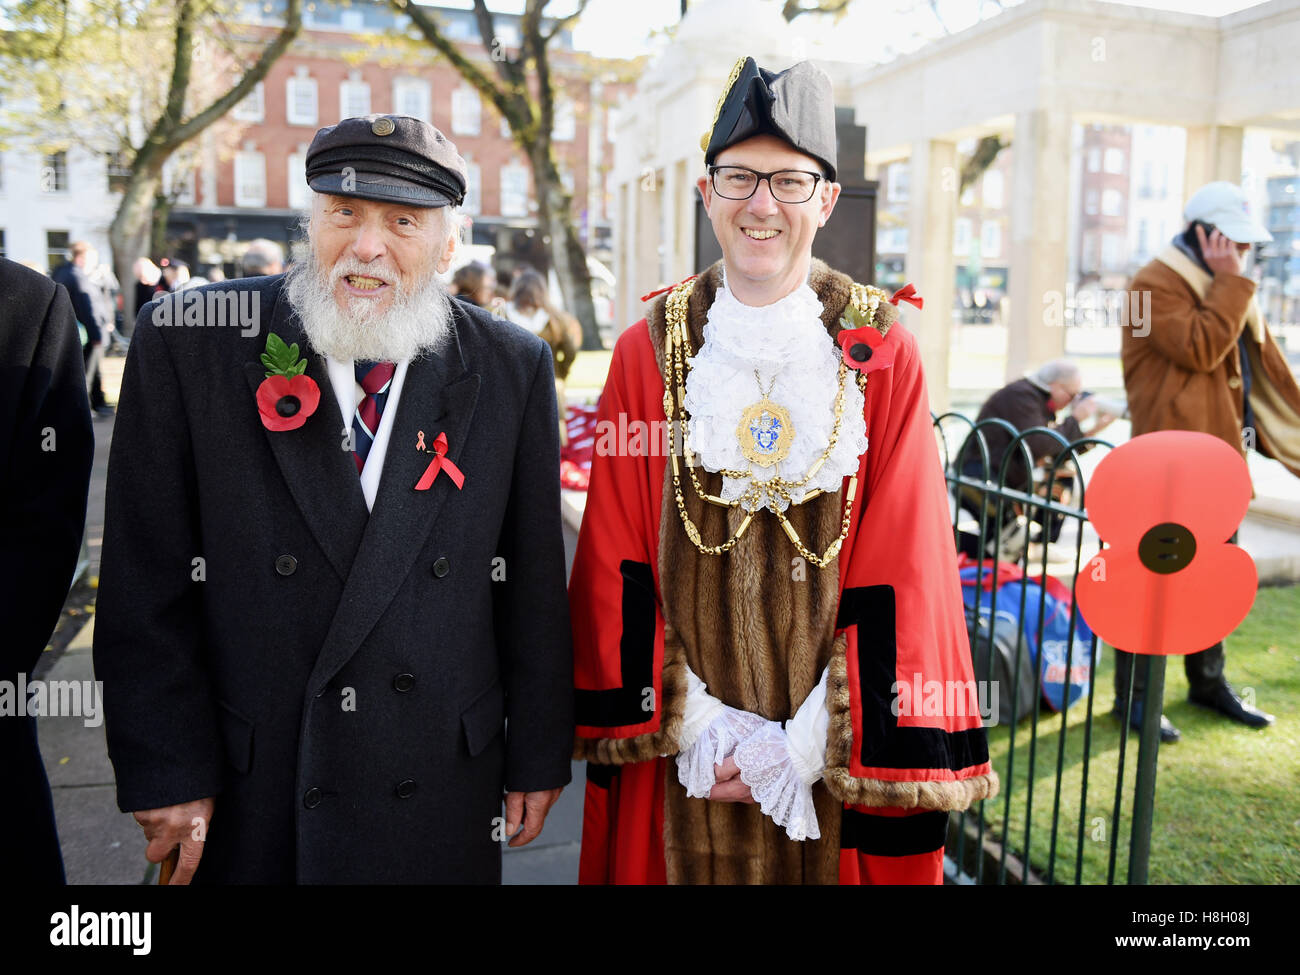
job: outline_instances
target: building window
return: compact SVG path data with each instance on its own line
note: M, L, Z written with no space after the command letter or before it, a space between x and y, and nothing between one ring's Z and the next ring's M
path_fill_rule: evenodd
M1003 192L1004 182L1003 173L998 170L987 170L984 175L982 182L982 198L983 206L990 208L1001 208L1003 204Z
M613 105L606 108L606 140L612 143L617 141L617 129L619 122L619 109Z
M41 191L47 193L66 192L68 188L67 155L65 151L44 155L40 178Z
M569 98L560 97L555 100L553 108L553 116L552 137L554 141L573 141L576 136L576 113L574 103Z
M51 271L64 262L70 243L70 232L66 230L48 230L46 234L47 266Z
M959 201L959 205L965 207L971 207L975 205L975 186L977 185L973 182L962 191Z
M306 182L305 170L306 146L300 144L297 151L287 156L288 184L288 207L297 210L306 210L310 207L309 188Z
M1001 258L1001 225L995 221L984 221L981 227L981 258L986 260Z
M891 203L907 202L909 198L910 162L897 162L888 166L888 198Z
M478 215L481 211L481 168L477 163L471 162L467 158L466 162L468 187L462 206L464 212L471 215Z
M1113 234L1104 234L1102 242L1102 265L1105 270L1112 271L1122 269L1124 258L1123 247L1124 241L1121 236Z
M970 219L965 217L955 219L954 228L954 256L965 258L969 257L971 246L971 239L972 223Z
M1139 255L1146 256L1148 249L1149 225L1147 218L1138 220L1136 249Z
M1089 172L1096 172L1100 171L1101 162L1100 149L1095 147L1089 149L1087 159L1087 168Z
M1125 155L1123 150L1115 147L1105 149L1104 164L1106 173L1119 174L1125 173Z
M1085 200L1085 213L1089 215L1097 215L1099 208L1099 195L1097 189L1090 189L1086 191Z
M506 118L503 115L500 121L500 135L503 140L513 140L513 132L510 124Z
M266 204L265 158L262 153L246 149L236 154L234 160L235 206L262 207Z
M119 193L124 191L130 176L130 168L127 158L127 154L120 150L115 152L105 153L108 193Z
M452 93L451 114L451 126L454 134L463 135L479 135L481 130L481 120L482 108L480 96L474 89L467 86L461 86Z
M260 123L264 121L264 84L259 81L248 95L235 106L232 113L235 120L250 123Z
M502 167L500 174L500 212L502 217L523 217L528 215L528 198L529 176L528 169L523 165L512 162Z
M1098 242L1096 234L1088 234L1084 236L1081 263L1081 270L1086 273L1096 271L1098 266Z
M318 120L318 97L316 80L308 76L306 67L299 67L296 75L286 80L286 111L288 124L316 126Z
M421 79L402 78L394 80L393 100L394 114L416 118L426 122L432 122L430 107L430 87L428 82Z
M371 96L369 84L359 78L359 74L355 73L349 79L340 83L340 118L351 118L369 115L371 111Z
M166 192L176 206L194 206L196 201L196 175L193 166L188 167L178 174L179 164L171 165L165 164L163 172L163 184Z
M1124 196L1119 190L1113 189L1105 189L1102 194L1102 211L1104 215L1111 216L1122 216L1124 211Z

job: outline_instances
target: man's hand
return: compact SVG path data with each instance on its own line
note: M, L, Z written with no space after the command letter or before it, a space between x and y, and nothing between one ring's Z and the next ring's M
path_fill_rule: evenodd
M744 783L740 777L740 771L733 757L729 756L719 765L715 765L715 786L710 790L708 798L712 800L750 803L754 803L750 787Z
M562 788L536 792L507 792L505 800L505 805L507 834L512 837L507 844L511 847L520 847L528 844L541 833L547 814L562 792ZM515 834L522 823L522 830Z
M1090 395L1086 395L1075 401L1071 409L1071 414L1077 422L1082 423L1089 419L1098 409L1095 399Z
M160 864L178 845L180 849L176 870L169 882L172 886L189 884L201 859L204 843L213 813L214 798L206 798L190 802L152 810L137 811L132 814L144 831L148 844L145 856L151 862Z
M1242 261L1237 244L1226 237L1216 228L1207 240L1203 226L1197 225L1195 229L1206 264L1216 273L1242 274Z

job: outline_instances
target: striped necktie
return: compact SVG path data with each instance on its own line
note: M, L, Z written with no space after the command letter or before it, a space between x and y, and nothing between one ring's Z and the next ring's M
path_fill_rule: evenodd
M391 385L391 381L396 368L395 363L357 360L354 365L355 378L365 393L355 412L352 422L354 437L354 459L359 475L364 468L365 462L373 442Z

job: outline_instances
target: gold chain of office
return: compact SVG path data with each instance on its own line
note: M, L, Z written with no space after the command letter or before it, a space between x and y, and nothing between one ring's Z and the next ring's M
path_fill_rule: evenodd
M706 502L723 507L737 508L747 501L756 505L764 498L781 499L791 506L809 501L823 493L821 489L808 492L796 503L790 493L806 484L819 472L837 443L842 425L848 368L842 358L838 370L834 425L827 446L802 477L796 480L774 477L764 482L755 482L751 471L721 469L723 477L750 478L750 488L733 502L708 494L700 483L696 469L699 462L689 449L689 421L684 407L686 360L692 357L687 320L687 305L695 284L695 278L677 285L667 297L664 366L667 380L664 396L664 411L671 427L675 421L680 423L682 450L696 494ZM850 478L845 494L845 503L840 534L820 556L810 551L780 508L773 503L771 509L794 546L803 558L819 568L825 568L836 558L848 533L857 486L856 471ZM703 555L723 555L736 545L753 519L755 510L748 511L740 525L727 541L718 545L706 545L686 509L681 483L678 452L674 449L670 454L675 501L687 536ZM849 303L868 321L872 321L880 301L889 299L887 294L878 288L854 283ZM865 395L867 377L865 373L857 372L856 382Z

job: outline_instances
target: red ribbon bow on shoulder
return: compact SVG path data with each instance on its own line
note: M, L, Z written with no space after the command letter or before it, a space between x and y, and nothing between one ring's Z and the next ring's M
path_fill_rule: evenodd
M445 433L439 433L435 440L432 452L426 449L425 453L433 453L434 457L415 486L415 490L424 491L430 488L440 471L444 469L458 490L463 488L464 476L457 466L445 457L448 447L448 441ZM424 440L424 431L419 431L417 450L422 447Z
M923 298L916 293L916 289L912 283L908 283L901 289L895 292L893 296L889 299L891 303L897 305L900 300L909 302L919 309L921 309L923 304Z

